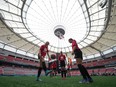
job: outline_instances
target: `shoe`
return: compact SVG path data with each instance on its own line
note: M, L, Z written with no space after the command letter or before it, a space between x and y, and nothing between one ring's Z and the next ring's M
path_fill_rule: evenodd
M89 81L85 79L84 79L80 81L78 82L80 83L89 83Z
M46 76L51 72L53 71L51 70L46 70L45 75Z
M91 78L86 79L91 83L93 82L93 79Z
M43 81L39 78L38 77L36 81Z

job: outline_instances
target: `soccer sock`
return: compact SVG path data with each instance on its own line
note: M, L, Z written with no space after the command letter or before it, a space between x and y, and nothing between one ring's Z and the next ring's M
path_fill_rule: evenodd
M47 69L46 66L45 62L42 62L42 67L45 72L46 72Z
M63 79L63 71L61 69L61 76Z
M37 80L39 78L42 70L42 67L39 67L37 76Z
M80 72L84 79L88 79L86 77L86 73L85 75L83 68L81 64L78 64L78 69L79 67Z
M82 65L83 70L85 74L88 78L91 78L86 68Z
M66 78L66 70L64 70L64 75Z

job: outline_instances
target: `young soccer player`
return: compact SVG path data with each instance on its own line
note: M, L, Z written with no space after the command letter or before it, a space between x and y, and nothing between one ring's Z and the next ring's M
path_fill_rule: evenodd
M59 57L58 58L60 65L61 69L61 73L62 79L65 79L66 77L66 72L65 65L66 67L65 61L66 63L66 57L62 52L61 50Z
M72 56L74 53L76 61L76 62L81 74L83 77L84 78L80 81L78 82L81 83L88 83L93 82L93 81L85 67L82 65L83 55L82 57L82 52L78 46L76 40L75 40L71 38L69 39L69 43L72 43Z
M49 42L46 42L45 44L41 46L38 54L38 59L40 59L40 66L38 70L37 79L36 81L43 81L40 79L40 75L42 70L42 68L45 72L46 77L51 71L52 70L47 70L45 60L44 59L46 55L47 54L49 58L49 54L48 51L49 53L48 48Z

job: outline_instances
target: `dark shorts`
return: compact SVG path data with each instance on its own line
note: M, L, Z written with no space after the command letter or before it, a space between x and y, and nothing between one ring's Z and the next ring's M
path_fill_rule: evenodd
M75 57L73 58L79 58L83 59L82 51L79 49L75 49L74 51Z
M53 68L54 71L58 69L54 68Z
M60 65L61 67L65 67L65 61L60 61Z
M71 68L67 68L68 72L70 69Z

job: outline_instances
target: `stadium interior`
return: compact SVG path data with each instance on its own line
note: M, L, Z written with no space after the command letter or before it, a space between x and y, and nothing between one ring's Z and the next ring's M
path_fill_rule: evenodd
M70 72L72 76L79 75L80 75L80 73L76 64L75 60L71 54L71 46L68 42L69 37L70 38L74 38L77 42L83 53L83 64L87 69L90 75L95 76L100 76L105 75L103 76L111 75L115 76L116 74L116 0L53 0L55 1L51 0L46 1L42 0L0 0L0 75L2 76L29 75L37 75L37 71L40 64L39 65L39 60L37 56L40 46L46 42L46 41L50 41L49 50L50 55L56 54L56 59L58 59L58 54L59 54L61 50L65 55L66 53L67 60L67 64L70 63L71 65ZM49 59L46 55L46 61L48 69L49 67ZM60 66L58 64L57 68L58 72L60 70ZM44 75L44 72L42 72L42 75Z

